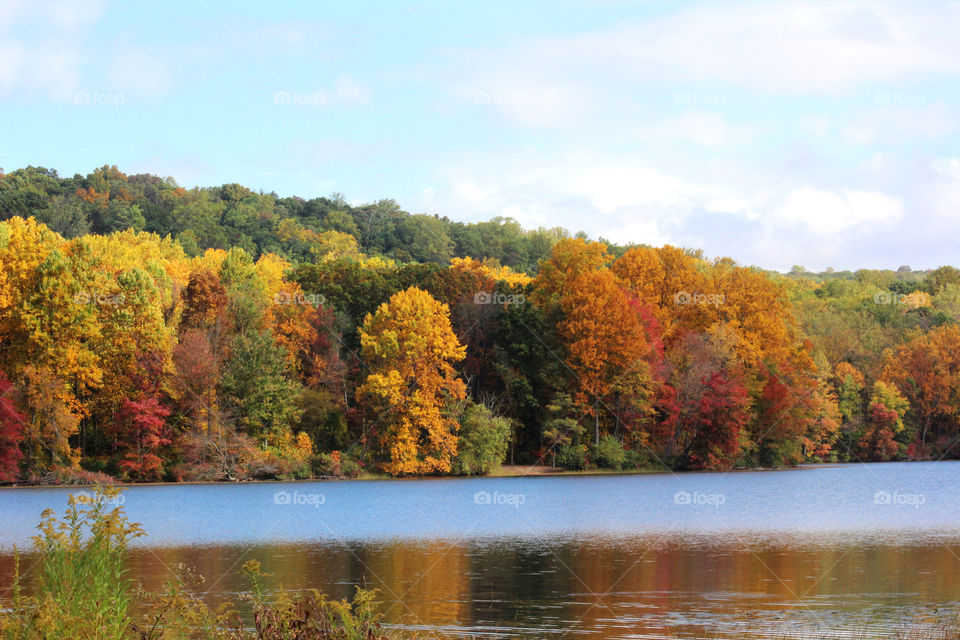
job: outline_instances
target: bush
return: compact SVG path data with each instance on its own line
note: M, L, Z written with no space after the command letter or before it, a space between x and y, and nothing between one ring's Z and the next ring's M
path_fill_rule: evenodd
M312 459L311 466L314 476L324 476L340 478L355 478L359 477L362 471L362 464L353 456L349 452L331 451L333 452L319 454Z
M559 449L557 453L557 465L565 469L572 470L582 470L586 468L587 462L586 447L583 445L567 445Z
M625 452L624 468L629 469L639 469L650 465L650 461L644 451L640 451L632 449L627 449Z
M607 435L600 439L599 443L594 449L594 454L593 458L596 464L601 468L616 470L621 470L626 460L626 452L622 444L619 439L612 435Z
M512 425L509 419L495 416L486 405L470 403L462 415L460 421L460 437L458 441L458 452L452 464L453 473L468 475L486 475L499 468L505 459L512 432Z
M335 601L316 590L291 596L282 591L270 601L264 595L260 585L260 563L254 560L244 564L244 571L253 583L253 592L255 634L250 640L281 640L299 638L315 640L387 640L379 624L380 616L377 612L376 590L365 590L358 587L352 601L343 600ZM246 640L251 636L238 634L234 640Z
M101 472L73 467L61 466L55 466L41 474L32 474L26 477L26 484L41 485L111 485L117 482L114 477Z
M217 481L226 480L237 481L249 479L249 465L257 457L257 449L254 443L248 436L237 432L228 426L220 426L205 432L184 434L179 441L183 456L183 462L171 468L171 474L176 481Z

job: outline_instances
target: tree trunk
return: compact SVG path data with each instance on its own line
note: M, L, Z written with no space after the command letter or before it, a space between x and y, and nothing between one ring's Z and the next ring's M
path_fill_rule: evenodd
M598 399L599 398L595 397L594 411L595 423L595 446L599 446L599 418L598 403Z

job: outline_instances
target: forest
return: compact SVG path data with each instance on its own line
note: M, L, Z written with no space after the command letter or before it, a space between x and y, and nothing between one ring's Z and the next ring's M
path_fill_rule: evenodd
M954 459L960 429L960 269L951 268L811 272L798 266L784 274L706 256L699 249L618 244L555 228L526 229L510 218L471 223L403 211L394 200L351 206L341 194L308 200L249 190L238 184L185 190L171 178L127 174L107 165L85 176L61 177L54 170L32 167L0 174L0 483L148 482L492 473L502 464L549 465L571 470L718 469L785 466L807 462Z

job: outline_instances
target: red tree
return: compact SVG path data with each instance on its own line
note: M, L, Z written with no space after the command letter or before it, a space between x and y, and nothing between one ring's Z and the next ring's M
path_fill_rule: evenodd
M23 438L25 419L23 415L18 412L11 397L12 385L1 372L0 375L0 482L14 482L18 473L18 465L22 457L19 445Z
M162 460L157 454L162 447L171 443L165 419L171 412L155 395L147 395L138 400L126 399L114 416L113 430L117 440L117 447L124 453L120 465L130 476L140 480L160 480L163 472Z
M741 446L741 435L750 418L749 408L750 398L739 373L730 374L726 371L716 371L704 380L704 389L695 418L695 436L691 443L687 458L687 466L691 468L722 469L730 468L735 462Z
M869 409L869 428L859 444L862 455L865 459L882 460L887 460L899 451L899 445L895 439L894 429L900 416L897 411L889 408L880 402L874 402Z

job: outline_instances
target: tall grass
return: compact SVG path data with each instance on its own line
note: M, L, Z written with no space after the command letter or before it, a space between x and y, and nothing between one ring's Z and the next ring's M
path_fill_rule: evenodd
M264 591L259 563L250 562L243 568L252 584L253 628L246 627L238 613L226 607L213 612L189 590L203 580L184 568L158 593L139 592L129 576L126 564L129 542L144 534L138 525L130 523L120 506L112 507L120 491L115 488L98 488L93 494L72 496L62 520L50 510L44 511L34 545L39 556L40 578L36 595L25 596L21 585L20 558L16 556L11 602L0 604L0 637L4 640L389 640L378 622L376 592L358 589L352 601L330 599L318 592L290 595L282 591L269 598ZM147 606L146 613L132 618L129 609L135 593Z
M26 640L36 638L72 640L83 638L93 640L123 640L129 624L128 610L131 602L131 585L125 565L128 544L130 540L143 534L138 525L129 523L121 507L110 507L120 492L115 488L104 488L91 495L83 494L70 496L68 507L62 520L56 518L52 510L43 511L39 535L34 537L34 545L40 556L40 595L31 598L23 597L20 585L19 558L13 586L14 598L13 607L0 624L0 629L8 639Z

